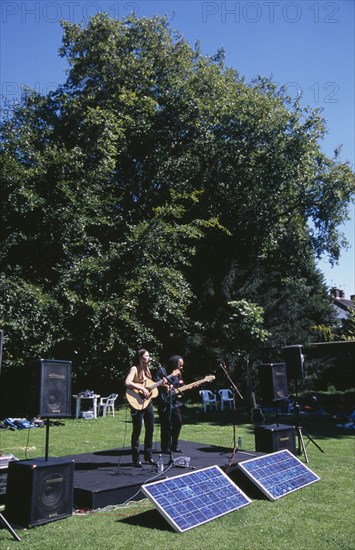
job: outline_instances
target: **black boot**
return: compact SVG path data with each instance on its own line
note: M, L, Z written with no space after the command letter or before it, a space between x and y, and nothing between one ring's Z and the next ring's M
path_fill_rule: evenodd
M151 455L146 455L145 458L145 463L149 464L155 467L156 463L153 459Z
M132 458L134 467L142 468L142 464L139 458L139 452L135 449L133 449L132 452Z

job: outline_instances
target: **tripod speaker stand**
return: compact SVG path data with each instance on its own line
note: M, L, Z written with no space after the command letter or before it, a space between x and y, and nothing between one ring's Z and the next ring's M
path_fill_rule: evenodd
M304 363L303 346L299 344L295 345L289 346L283 348L287 371L288 376L294 379L295 383L295 389L296 399L295 403L296 409L296 427L295 425L298 443L297 451L300 456L303 453L307 464L309 462L306 450L306 447L310 441L322 452L324 453L323 449L311 438L311 436L304 431L300 423L300 418L298 396L298 379L304 378L305 374ZM305 445L304 436L306 436L308 440Z
M307 445L311 442L324 454L324 451L319 445L309 434L305 432L301 425L300 420L300 410L299 412L300 406L298 400L298 382L296 377L295 380L295 389L296 399L295 403L296 411L296 424L295 428L298 442L297 447L297 453L300 455L304 454L305 460L307 464L309 461L306 449ZM305 445L304 436L308 439L307 443Z
M296 389L296 425L295 427L298 444L297 445L297 453L300 455L304 454L305 460L307 464L309 461L306 449L307 445L311 442L324 454L324 451L319 445L309 434L305 432L300 423L299 405L298 400L297 393ZM304 436L306 436L308 440L305 445Z
M11 534L16 541L21 541L21 539L14 530L9 523L0 512L0 522Z

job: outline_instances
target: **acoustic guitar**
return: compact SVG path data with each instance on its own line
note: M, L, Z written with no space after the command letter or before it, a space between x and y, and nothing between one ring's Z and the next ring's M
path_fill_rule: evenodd
M126 398L129 404L133 409L138 410L144 410L149 404L151 400L158 396L158 387L165 382L171 378L180 374L180 369L175 369L171 374L167 376L155 383L150 379L146 379L143 384L139 384L142 388L138 390L139 389L126 388ZM149 397L145 397L143 393L143 389L146 389L150 391Z
M256 403L255 392L252 392L251 394L253 402L254 407L251 412L251 420L253 424L262 424L265 422L265 418L260 407L258 407Z

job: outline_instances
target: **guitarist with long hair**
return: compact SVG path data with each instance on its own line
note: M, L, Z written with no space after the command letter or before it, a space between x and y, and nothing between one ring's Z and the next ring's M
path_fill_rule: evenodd
M145 426L144 449L144 458L145 462L152 465L156 464L152 457L153 438L154 426L154 414L153 405L150 399L152 394L149 390L149 384L152 379L152 375L149 366L151 359L148 351L144 349L137 350L134 364L131 368L125 380L125 385L127 389L139 393L141 397L145 400L144 407L140 408L134 408L130 406L132 422L133 426L131 439L132 455L133 463L135 467L142 468L142 464L140 460L139 441L142 429L143 421Z

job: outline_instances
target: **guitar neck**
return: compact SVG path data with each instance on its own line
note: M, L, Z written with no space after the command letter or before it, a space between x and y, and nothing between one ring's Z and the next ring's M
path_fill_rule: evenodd
M253 404L254 408L257 408L256 398L255 396L255 392L252 392L251 395L252 396Z
M176 375L174 370L174 372L173 373L156 382L151 384L149 381L147 385L146 383L147 390L151 391L158 387L165 382L165 379L171 380L169 379Z
M162 384L164 383L164 379L162 379L155 383L151 384L148 383L146 386L146 388L150 391L151 391L158 387Z
M174 389L172 393L175 394L186 391L194 387L196 387L200 385L209 380L209 377L206 377L206 378L183 386L179 388Z

